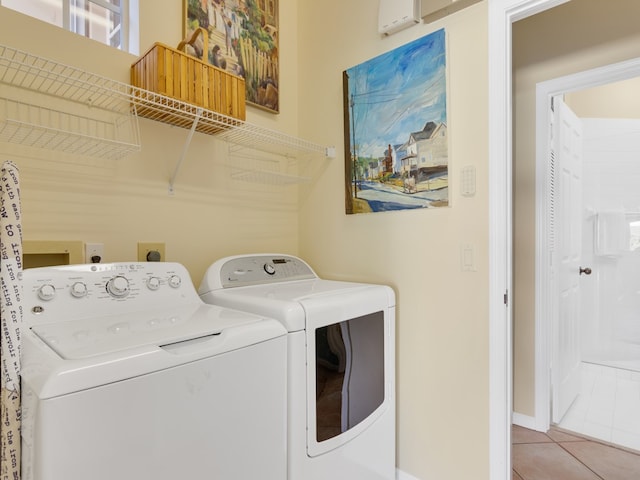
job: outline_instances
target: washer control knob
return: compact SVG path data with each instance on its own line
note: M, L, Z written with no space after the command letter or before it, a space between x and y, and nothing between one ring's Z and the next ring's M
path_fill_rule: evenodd
M174 288L179 288L181 284L181 278L177 275L171 275L168 282L171 287Z
M274 275L276 272L275 266L273 264L267 263L265 263L263 268L266 273L270 275Z
M117 276L112 278L107 282L106 289L109 294L114 297L121 298L126 296L129 292L129 282L125 277L121 276Z
M43 285L38 289L37 294L40 299L44 301L49 301L53 299L55 297L56 293L55 288L53 285L49 284L44 284L46 285Z
M160 279L157 277L150 277L147 281L147 286L150 290L154 291L159 289L160 285Z
M72 296L76 298L81 298L86 296L88 292L87 289L87 285L82 282L75 282L71 287L70 291Z

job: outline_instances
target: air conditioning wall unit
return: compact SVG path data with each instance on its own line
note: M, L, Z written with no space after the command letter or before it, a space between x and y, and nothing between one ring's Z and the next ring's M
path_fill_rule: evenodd
M378 25L379 33L383 35L390 35L420 22L420 6L421 0L380 0L379 6Z

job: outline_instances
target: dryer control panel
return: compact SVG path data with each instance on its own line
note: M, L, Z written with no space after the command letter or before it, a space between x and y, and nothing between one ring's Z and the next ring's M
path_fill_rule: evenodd
M212 290L225 288L299 280L313 279L318 277L308 264L299 258L293 256L277 254L264 254L262 255L246 255L227 257L219 260L212 264L208 269L199 290L200 295Z
M199 302L199 298L187 271L181 264L164 262L130 262L126 263L69 265L28 269L22 272L22 280L25 311L25 320L28 325L71 320L89 316L113 314L152 308L175 307Z

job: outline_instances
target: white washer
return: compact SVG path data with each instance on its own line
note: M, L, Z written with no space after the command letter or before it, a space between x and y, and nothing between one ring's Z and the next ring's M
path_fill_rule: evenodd
M275 254L226 257L217 261L208 268L199 290L200 295L206 302L270 317L281 321L288 331L288 479L293 480L390 480L395 479L395 294L389 286L332 281L319 278L307 263L296 257Z
M181 264L152 262L79 265L31 269L23 271L25 330L23 334L23 480L153 480L258 479L282 480L286 475L286 331L279 322L256 315L208 305L200 300L185 268Z

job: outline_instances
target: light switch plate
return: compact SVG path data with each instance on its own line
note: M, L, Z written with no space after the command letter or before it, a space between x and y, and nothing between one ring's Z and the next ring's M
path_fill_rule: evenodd
M461 270L464 272L476 272L475 257L475 246L471 244L462 244L461 247Z
M476 170L474 166L470 165L462 168L461 175L461 193L463 196L470 197L475 195L476 191Z

